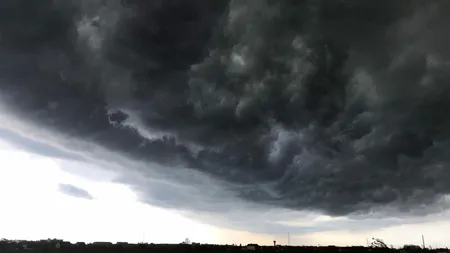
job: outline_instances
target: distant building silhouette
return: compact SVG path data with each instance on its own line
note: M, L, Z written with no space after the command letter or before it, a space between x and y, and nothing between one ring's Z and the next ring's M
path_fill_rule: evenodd
M259 249L259 245L257 244L248 244L246 247L247 250L254 251L258 249Z

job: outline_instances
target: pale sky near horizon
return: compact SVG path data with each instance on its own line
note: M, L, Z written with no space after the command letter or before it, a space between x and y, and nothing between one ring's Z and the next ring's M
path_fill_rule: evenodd
M233 244L248 243L271 244L274 239L285 245L288 236L278 236L226 229L209 224L203 224L189 219L175 212L141 203L131 189L122 184L88 179L64 171L60 168L61 160L30 153L13 147L8 143L0 141L0 199L2 206L0 217L0 238L33 240L49 238L59 238L74 242L79 241L110 241L115 242L120 241L137 242L142 241L160 243L178 243L188 238L192 241L204 243ZM349 230L335 230L298 235L291 234L291 244L298 245L364 245L366 238L378 237L395 246L412 243L421 244L421 234L424 234L428 245L435 247L446 247L450 238L446 230L450 225L448 220L418 224L402 225L381 229L353 232ZM78 198L61 193L58 189L58 184L70 184L88 191L94 199Z
M0 217L0 237L5 238L34 240L46 238L62 238L73 242L80 241L90 242L95 241L118 241L139 242L178 243L187 238L194 242L213 243L244 243L248 240L262 242L266 236L248 235L244 232L233 231L233 235L227 231L208 225L192 221L178 214L144 204L138 201L135 194L126 186L115 183L97 182L88 180L61 170L57 161L15 149L6 143L2 143L0 150L0 199L2 206ZM93 196L92 200L68 196L58 191L59 183L73 184L88 189Z

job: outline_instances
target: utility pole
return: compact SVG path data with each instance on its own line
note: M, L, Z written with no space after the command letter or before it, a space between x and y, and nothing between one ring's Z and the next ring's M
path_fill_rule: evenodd
M142 231L142 241L140 242L145 243L146 243L145 240L145 231Z
M290 233L288 231L288 246L290 246Z
M423 249L425 249L425 244L424 237L422 234L422 241Z

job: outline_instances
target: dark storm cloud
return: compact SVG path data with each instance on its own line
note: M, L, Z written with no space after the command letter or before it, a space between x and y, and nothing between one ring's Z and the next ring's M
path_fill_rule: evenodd
M60 192L73 197L87 199L91 200L93 197L89 192L83 189L73 185L69 184L59 184L59 190Z
M129 158L164 166L168 175L190 170L199 171L225 184L226 193L245 201L300 210L317 210L332 215L362 214L383 209L414 214L415 209L436 204L442 196L450 193L448 152L450 148L447 111L450 92L448 72L450 56L447 48L450 38L447 27L450 7L447 1L426 2L409 0L391 1L273 1L269 0L233 1L102 1L98 0L66 1L41 0L38 5L25 0L3 2L0 11L0 88L3 101L13 113L44 128L63 133L69 137L94 143ZM161 202L176 194L169 191L149 197ZM441 210L438 206L427 211ZM190 206L186 200L181 205Z

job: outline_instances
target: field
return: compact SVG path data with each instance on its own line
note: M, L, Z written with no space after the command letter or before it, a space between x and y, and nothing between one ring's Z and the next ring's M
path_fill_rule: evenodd
M54 240L50 241L14 241L2 240L0 243L0 253L19 252L26 252L30 253L37 252L45 253L60 252L90 252L94 253L111 252L150 252L155 253L159 252L163 253L178 252L200 252L209 253L256 252L272 253L273 252L302 252L307 253L311 252L344 253L359 253L368 252L372 253L383 252L400 252L404 253L415 252L435 252L437 253L450 252L448 249L423 249L416 247L398 249L369 247L337 247L333 246L323 247L291 246L263 246L253 245L239 246L231 245L179 244L137 244L119 243L115 244L107 243L99 243L87 244L81 243L73 244L66 242Z

